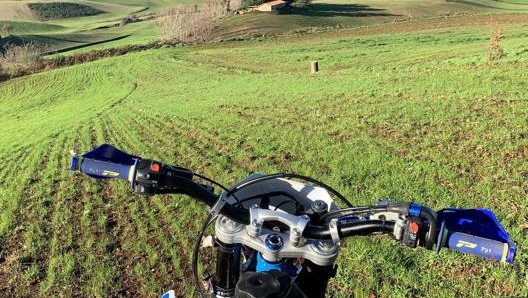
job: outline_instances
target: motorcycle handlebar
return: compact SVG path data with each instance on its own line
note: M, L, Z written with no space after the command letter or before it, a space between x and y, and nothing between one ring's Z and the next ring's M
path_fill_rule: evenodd
M476 209L446 209L436 212L426 207L413 203L398 203L385 205L387 212L394 212L412 218L418 218L427 222L428 230L425 234L425 248L432 249L436 241L437 251L444 247L488 257L511 263L514 259L516 248L508 234L502 227L491 211ZM112 178L128 180L132 188L139 193L145 194L168 193L183 193L195 198L211 207L215 205L219 197L208 188L192 180L194 175L190 170L163 164L159 162L134 156L119 150L109 144L104 144L80 156L75 154L71 161L70 170L77 171L97 179L105 179ZM395 227L394 222L377 220L362 220L355 222L338 222L337 229L340 238L358 235L367 235L379 232L393 232ZM219 212L223 215L241 224L248 225L250 221L249 211L238 206L228 204L224 204ZM308 224L302 233L305 238L318 239L333 239L328 223L321 225Z
M182 193L197 199L210 207L214 206L218 199L218 196L200 184L193 181L193 172L184 168L165 165L160 162L131 155L121 151L110 145L104 144L81 156L74 155L71 162L70 170L77 171L97 179L104 179L113 178L127 180L131 183L131 187L139 193L146 194L169 193ZM394 223L375 220L338 224L338 232L340 237L345 237L357 235L366 235L378 232L391 232L394 228ZM225 204L220 211L221 214L237 222L247 225L250 220L249 210ZM304 237L316 239L331 239L330 229L327 225L308 225L303 233ZM412 209L409 203L390 205L388 211L398 211L404 213Z
M345 223L338 225L338 231L340 238L343 238L353 236L361 236L368 235L376 233L391 232L394 230L394 223L385 221L377 220L365 220L365 221ZM329 227L326 225L320 226L312 225L308 225L304 231L303 236L307 238L324 240L331 239L331 235Z

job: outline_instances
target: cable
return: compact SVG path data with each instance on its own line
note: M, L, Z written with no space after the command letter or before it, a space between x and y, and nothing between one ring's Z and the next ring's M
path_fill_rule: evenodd
M207 228L216 218L216 216L214 217L209 213L205 220L201 229L196 237L194 244L192 256L192 268L195 285L199 295L201 298L205 298L209 297L208 294L204 292L200 277L198 275L198 264L199 250L204 233Z
M343 195L336 190L322 182L312 178L305 176L297 174L288 174L289 173L285 174L285 176L286 177L296 178L300 179L319 185L328 190L337 197L348 207L353 207L353 204L348 201Z
M274 211L278 210L279 208L280 207L285 204L288 203L295 203L296 209L298 206L297 201L284 201L280 203L274 208Z
M276 192L271 192L260 194L245 198L239 201L239 207L243 206L241 204L248 201L260 198L261 200L267 198L271 200L271 198L276 197L282 196L290 200L288 201L284 201L278 204L281 206L286 202L292 202L295 204L296 208L303 207L303 205L299 203L299 201L293 196L285 192L281 191L274 191ZM274 209L277 210L277 207Z
M209 178L197 173L193 173L193 175L198 177L199 178L209 182L218 186L224 190L227 191L229 190L226 187L219 183Z
M343 214L342 216L350 215L354 215L360 213L370 212L377 211L387 211L387 206L360 206L358 207L346 208L330 212L327 213L322 216L321 216L320 220L324 220L327 218L337 214ZM347 213L345 214L342 213Z
M193 175L198 177L198 178L202 179L219 187L224 190L224 191L229 192L229 189L221 184L211 179L200 174L194 173L193 174ZM236 200L238 205L240 205L240 201L236 196L232 195L232 197Z
M227 196L231 195L240 190L250 185L264 181L279 178L295 178L310 182L316 185L320 186L324 188L337 197L345 204L349 207L353 207L353 205L341 194L331 187L319 181L309 177L297 174L289 173L277 173L275 174L270 174L255 178L233 187L227 192Z
M339 229L340 238L358 235L366 235L371 234L376 232L389 231L387 232L393 231L394 227L394 222L388 222L384 220L365 220L363 221L359 221L347 223L342 224ZM302 233L305 238L316 239L331 239L331 234L328 226L315 226L309 224Z

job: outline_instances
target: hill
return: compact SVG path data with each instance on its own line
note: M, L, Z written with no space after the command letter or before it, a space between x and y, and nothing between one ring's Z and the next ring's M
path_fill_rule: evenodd
M477 0L448 1L402 0L395 1L375 0L362 0L351 2L347 0L316 0L306 9L294 9L281 13L265 13L234 15L223 18L215 33L216 40L234 40L265 36L273 36L286 34L330 30L338 28L354 28L383 23L395 23L430 18L469 15L503 14L528 12L528 5L514 2ZM152 20L150 16L159 10L171 6L200 4L203 0L190 0L174 2L169 0L133 1L91 1L77 0L69 2L89 8L105 12L94 16L59 19L40 22L35 14L28 10L27 4L32 1L8 1L0 0L0 25L8 22L14 26L13 34L20 40L32 41L44 44L50 52L73 50L72 53L132 44L141 44L154 41L160 36L156 20ZM144 21L121 26L121 20L131 14ZM85 49L77 49L84 45ZM26 24L33 24L29 28Z
M131 194L126 184L115 181L97 182L68 172L69 149L84 151L106 141L134 154L182 165L228 185L252 172L295 172L319 178L345 194L354 204L369 204L382 197L422 203L436 209L447 206L492 208L521 249L515 264L508 267L467 255L444 251L438 256L423 249L412 250L399 246L390 237L356 238L346 241L340 255L338 276L331 282L330 293L336 297L423 297L486 297L527 295L527 191L526 69L528 65L528 38L525 14L467 16L427 19L308 34L150 50L51 71L0 83L0 161L0 297L43 296L152 297L174 287L181 296L191 296L190 257L192 239L207 211L187 197L158 196L147 198ZM507 56L493 62L485 61L492 27L502 29L504 38L500 43ZM321 62L318 75L309 74L309 63L314 60Z

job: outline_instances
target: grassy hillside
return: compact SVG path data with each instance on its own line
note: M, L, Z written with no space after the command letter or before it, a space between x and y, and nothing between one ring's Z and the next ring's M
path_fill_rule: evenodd
M390 1L380 0L361 0L357 1L337 0L315 0L307 9L297 9L290 13L274 14L265 13L249 14L227 18L220 26L219 31L224 38L249 35L263 35L310 31L333 28L344 28L368 26L381 23L395 23L427 18L440 18L463 15L499 14L517 12L527 12L528 6L501 2L472 0L464 1L433 1L411 0Z
M69 149L86 150L107 141L128 152L181 165L229 184L254 171L266 172L287 171L313 176L335 187L357 204L368 204L385 197L416 201L438 209L447 206L492 208L519 246L516 264L505 266L475 257L443 250L438 257L432 251L404 249L388 237L356 238L346 241L339 258L340 271L329 287L333 297L454 297L528 296L527 257L528 238L527 125L528 34L525 15L509 15L491 20L489 16L429 20L247 42L222 43L147 51L57 70L9 81L0 85L0 221L0 296L153 297L172 287L185 298L191 294L190 259L192 239L207 211L187 197L175 196L140 197L129 193L126 183L115 181L96 181L68 172ZM489 65L485 60L491 27L503 28L506 57ZM315 76L309 74L309 63L318 59L321 71Z
M128 36L128 28L116 33L114 28L122 18L132 13L144 10L145 6L123 5L107 1L103 3L79 0L70 2L71 7L66 5L55 7L45 5L40 16L38 10L31 11L28 6L32 1L0 1L0 25L8 23L14 26L9 40L0 40L0 45L10 42L11 43L32 42L44 45L48 51L52 51L96 43L102 43L118 37ZM94 16L64 17L69 14L78 15L90 11L104 12ZM32 5L38 7L42 4L37 3ZM47 1L56 3L61 1ZM84 8L81 12L78 7ZM40 17L47 20L39 20Z
M227 16L222 19L216 31L217 40L221 40L296 33L329 30L337 28L357 28L382 23L397 23L426 18L433 18L466 15L482 15L491 14L495 15L528 12L528 5L518 2L475 0L440 1L406 0L391 1L381 0L360 0L352 2L347 0L316 0L306 9L295 9L289 12L277 14L263 13ZM192 0L178 1L170 0L128 1L114 0L96 1L74 0L70 2L106 12L96 16L70 18L38 22L37 17L27 7L28 1L10 1L0 0L0 24L11 22L15 29L12 33L18 40L40 42L46 45L50 51L59 50L86 45L85 49L77 50L73 53L100 48L107 48L125 45L152 42L159 37L156 20L151 20L119 26L121 20L130 14L135 14L141 17L154 13L160 9L177 5L191 5L203 2L202 0ZM124 37L116 42L111 40L117 37ZM68 33L68 39L59 35Z

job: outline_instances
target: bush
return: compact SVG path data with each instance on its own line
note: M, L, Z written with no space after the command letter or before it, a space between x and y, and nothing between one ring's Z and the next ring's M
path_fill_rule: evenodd
M242 0L225 0L224 3L224 11L225 13L230 12L232 12L240 10L242 7Z
M125 18L121 19L119 26L124 26L130 23L138 22L139 20L137 16L133 14L126 16Z
M5 47L3 54L0 54L0 72L12 77L31 73L42 68L43 63L42 56L42 47L36 45L32 43L28 43L19 46L17 45L9 45Z
M252 6L256 6L268 1L264 0L242 0L241 4L241 8L245 9L250 7Z
M29 3L27 4L31 11L36 14L39 18L44 19L51 19L70 18L77 17L90 16L100 14L105 12L85 5L73 3L61 2L51 2L49 3Z
M491 62L499 59L505 56L506 55L504 50L500 44L500 43L503 38L503 34L501 29L500 28L496 28L494 29L493 29L490 37L490 41L488 47L488 62Z
M161 35L161 40L165 42L183 41L184 42L204 42L210 40L214 29L217 25L218 19L223 13L222 5L217 2L209 1L200 6L187 7L183 6L163 10L158 14L159 24Z
M2 27L2 29L0 37L3 38L9 37L10 34L13 29L13 26L10 24L9 23L5 23Z
M309 5L312 1L313 0L294 0L290 3L292 7L303 8Z

